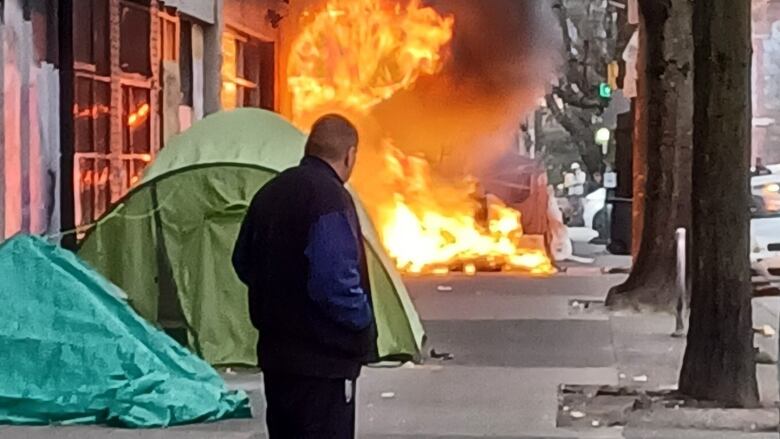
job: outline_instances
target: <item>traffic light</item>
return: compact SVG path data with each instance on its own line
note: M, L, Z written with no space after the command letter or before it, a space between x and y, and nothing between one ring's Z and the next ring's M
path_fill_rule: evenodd
M599 86L599 96L604 99L611 99L612 97L612 87L607 83L601 83Z

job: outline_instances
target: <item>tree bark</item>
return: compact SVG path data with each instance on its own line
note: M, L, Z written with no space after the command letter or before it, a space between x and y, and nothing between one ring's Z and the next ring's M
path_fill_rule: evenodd
M692 6L690 0L645 0L640 3L643 21L640 31L642 37L637 108L637 120L634 137L634 235L635 264L628 280L610 291L606 303L613 308L633 307L671 310L676 302L675 277L675 261L676 257L675 232L679 227L689 228L690 221L693 103L693 39L691 33Z
M727 0L695 1L693 25L695 40L695 91L693 185L693 234L692 300L688 342L680 378L680 392L695 398L719 402L731 407L753 407L759 405L753 346L749 252L750 200L749 177L751 121L751 11L750 2Z

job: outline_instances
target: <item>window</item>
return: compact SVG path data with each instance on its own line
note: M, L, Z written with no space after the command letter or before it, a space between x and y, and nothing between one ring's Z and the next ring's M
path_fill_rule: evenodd
M110 115L111 95L110 82L99 79L86 75L77 75L76 79L74 112L75 146L76 151L80 153L95 153L108 154L110 150Z
M228 31L223 34L222 45L222 53L223 57L222 72L223 84L221 94L222 107L229 110L238 107L256 107L274 110L274 44L270 42L265 42L233 32Z
M120 5L120 65L123 72L130 73L136 73L145 76L151 76L150 34L151 30L151 15L148 7L129 2L124 0Z
M74 57L76 70L88 71L102 75L110 74L109 27L109 2L105 0L74 0L73 9L74 15L73 19Z
M122 86L123 104L123 154L147 154L151 153L150 119L150 93L149 89L129 86Z
M194 105L193 62L192 35L192 23L182 19L180 29L180 51L180 78L182 98L181 104L191 107Z
M77 159L77 166L80 172L76 174L77 195L76 212L76 221L77 225L82 226L92 224L106 212L109 206L111 198L110 179L110 162L107 160L83 157Z
M161 12L159 17L161 30L160 34L160 55L162 61L175 61L179 59L179 20L177 16L165 12Z
M110 147L110 83L97 80L90 76L78 75L76 78L74 116L75 144L76 151L75 188L77 199L76 222L78 226L92 223L105 213L111 200L110 181L110 161L104 158Z
M73 124L75 221L77 226L90 225L96 221L131 187L139 180L143 170L151 160L158 142L153 138L155 94L151 52L152 10L149 2L125 0L73 0L73 28L71 32L74 44ZM173 30L166 21L159 29L161 41L164 33L177 39L168 46L160 47L160 56L177 56L178 34L177 22L173 21ZM119 50L111 51L111 35L118 36ZM109 16L119 16L119 22L110 22ZM177 17L160 14L161 19ZM112 133L112 127L122 129Z
M124 174L123 188L128 189L138 182L144 169L152 159L151 132L151 120L150 89L141 87L123 85L122 90L123 114L123 140L122 157L124 164L123 174Z

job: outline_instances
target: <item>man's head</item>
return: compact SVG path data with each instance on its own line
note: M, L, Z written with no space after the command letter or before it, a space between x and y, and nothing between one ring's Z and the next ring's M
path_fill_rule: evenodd
M335 114L328 114L317 120L312 127L305 149L305 155L317 157L329 163L344 182L348 181L352 174L356 161L359 138L357 130L354 125L342 116Z
M763 159L761 157L757 157L755 160L755 163L757 167L759 167L763 166Z

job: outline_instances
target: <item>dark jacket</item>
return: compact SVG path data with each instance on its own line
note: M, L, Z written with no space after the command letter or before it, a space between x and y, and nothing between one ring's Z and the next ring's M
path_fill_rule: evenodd
M262 370L314 377L353 379L357 377L363 364L376 359L376 332L364 246L354 203L343 183L329 164L317 158L305 157L299 166L284 172L267 184L255 195L242 226L233 255L233 265L239 277L249 288L249 316L260 335L258 346L259 364Z

